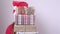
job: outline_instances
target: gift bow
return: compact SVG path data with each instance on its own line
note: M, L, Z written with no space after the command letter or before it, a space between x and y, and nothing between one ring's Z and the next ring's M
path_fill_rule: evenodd
M13 1L13 6L19 7L24 8L22 7L27 7L28 9L28 4L25 2ZM15 10L13 10L13 13L15 13Z

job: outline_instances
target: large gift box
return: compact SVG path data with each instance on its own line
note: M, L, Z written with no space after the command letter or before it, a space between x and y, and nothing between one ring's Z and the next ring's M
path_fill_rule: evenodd
M14 25L14 32L25 32L26 28L25 27L27 26L23 25Z
M36 32L37 30L36 26L34 25L14 25L14 32Z

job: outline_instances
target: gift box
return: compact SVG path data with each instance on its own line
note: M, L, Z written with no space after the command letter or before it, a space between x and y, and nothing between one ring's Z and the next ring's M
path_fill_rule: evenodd
M36 32L37 30L35 29L37 29L35 25L26 25L26 32Z
M25 34L38 34L38 32L25 32Z
M37 30L36 26L34 25L14 25L14 32L36 32Z
M27 10L27 15L29 15L33 14L34 16L34 11L35 11L33 7L28 7Z
M30 15L30 24L33 25L35 24L35 15Z
M35 23L35 15L27 15L27 24L30 25L34 25Z
M14 32L25 32L26 28L25 27L27 26L23 25L14 25Z
M20 15L16 15L15 20L16 18L16 24L19 25L19 24L22 25L28 25L33 24L31 25L35 24L35 15L22 15L18 14Z
M12 11L14 11L14 17L15 15L14 19L15 18L14 30L14 34L37 34L36 31L37 33L37 29L35 25L35 18L34 11L35 11L33 7L28 7L28 4L25 2L23 2L13 1L13 6L16 6L13 8L16 8Z
M16 34L25 34L25 32L16 32Z
M30 25L30 15L27 15L27 23L26 21L27 25Z
M16 34L38 34L38 32L16 32Z
M20 13L21 15L21 7L17 7L19 8L17 10L19 11L17 11L19 15Z
M19 14L18 16L18 20L17 24L21 24L20 25L22 24L21 20L22 22L21 18L23 17L20 16L23 16Z

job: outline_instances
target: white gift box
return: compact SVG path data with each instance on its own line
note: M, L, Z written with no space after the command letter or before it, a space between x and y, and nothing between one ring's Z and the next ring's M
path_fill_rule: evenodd
M16 34L38 34L38 32L16 32Z
M24 34L24 32L16 32L16 34Z
M38 34L38 32L25 32L25 34Z

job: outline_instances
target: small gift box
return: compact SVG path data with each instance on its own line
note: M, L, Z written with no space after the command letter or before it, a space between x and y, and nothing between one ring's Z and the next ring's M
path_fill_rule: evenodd
M38 34L38 32L25 32L25 34Z
M14 25L14 32L25 32L26 28L26 26L24 25Z
M35 11L33 7L28 7L27 10L27 15L29 15L33 14L34 16L34 11Z
M36 32L37 30L36 26L34 25L26 25L26 32Z

